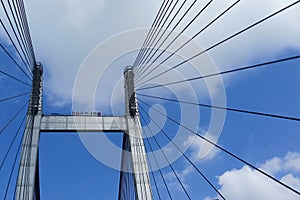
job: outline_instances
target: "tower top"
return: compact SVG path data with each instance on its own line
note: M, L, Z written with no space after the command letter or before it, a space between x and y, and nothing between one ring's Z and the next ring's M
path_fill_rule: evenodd
M133 67L132 66L128 66L124 69L124 73L125 85L124 84L125 92L125 101L126 103L125 107L125 111L126 115L129 115L133 117L137 114L137 106L135 94L134 77Z
M126 67L125 67L123 75L124 73L124 76L126 72L127 73L129 71L133 71L133 67L132 66L128 66Z
M37 114L38 111L41 111L41 106L42 100L41 102L42 97L41 92L42 94L42 80L43 68L41 63L36 63L38 64L34 65L32 72L33 76L32 82L31 101L29 109L32 113L33 114Z

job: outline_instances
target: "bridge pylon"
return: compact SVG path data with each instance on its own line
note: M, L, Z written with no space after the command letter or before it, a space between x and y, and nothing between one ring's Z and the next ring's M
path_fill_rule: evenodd
M134 73L132 67L127 67L124 72L125 88L125 111L128 129L125 133L123 139L123 149L122 160L121 173L127 173L128 175L132 174L134 179L135 199L142 200L152 200L152 193L150 180L148 170L148 166L143 138L142 130L138 108L135 94L134 79ZM119 200L123 199L122 186L122 176L120 176L119 196ZM132 164L129 166L124 165L128 162ZM128 151L130 156L127 157Z
M21 156L19 168L18 177L16 188L15 199L20 200L30 199L38 200L40 199L39 180L38 154L39 139L40 133L40 128L42 116L42 80L43 68L41 64L36 64L33 68L32 74L33 74L31 95L27 114L26 119L26 124L25 131L23 136Z
M40 200L39 167L39 140L41 132L123 132L123 152L122 156L120 176L121 177L129 166L130 169L129 174L133 176L134 184L134 199L141 200L152 200L152 193L148 170L145 147L143 142L142 129L138 112L134 86L134 73L131 67L126 68L124 72L125 86L125 116L107 116L103 117L100 113L96 114L93 111L90 115L86 112L80 113L74 113L71 115L44 115L42 111L42 81L43 69L42 65L38 64L33 67L33 78L31 95L27 114L26 125L23 137L21 156L15 195L15 200ZM122 192L122 187L126 186L127 182L120 178L119 192L119 199L132 199L126 194Z

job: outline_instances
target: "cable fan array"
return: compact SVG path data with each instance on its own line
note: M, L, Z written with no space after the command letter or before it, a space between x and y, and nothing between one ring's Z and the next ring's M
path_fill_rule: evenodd
M1 32L3 36L1 36L0 45L1 66L0 73L4 78L1 83L3 88L1 88L3 97L0 100L0 106L4 106L0 112L5 113L3 110L9 108L13 113L9 116L1 116L0 141L9 140L8 146L1 144L4 152L0 162L0 177L4 174L8 174L8 177L1 178L5 184L4 186L0 186L3 195L2 199L11 199L16 198L15 189L17 178L17 174L22 145L25 124L29 126L33 124L32 118L26 116L32 84L32 72L33 68L36 64L35 54L30 34L29 25L27 19L24 2L22 0L6 1L1 0L1 16L0 20L1 26ZM26 143L30 140L30 136L25 132L24 138ZM30 162L30 157L28 154L26 157L28 165ZM23 197L27 197L25 193L29 194L29 191L24 191ZM29 171L27 170L21 173L29 173ZM21 104L20 108L17 107Z
M298 5L300 1L296 1L268 15L223 39L206 48L200 52L196 52L188 58L175 64L167 69L162 68L165 63L176 56L176 54L203 33L210 27L231 11L238 8L240 0L234 2L222 11L187 40L181 44L174 50L170 48L179 40L180 36L188 31L196 21L197 19L202 17L207 10L212 9L213 0L207 1L200 9L197 1L180 1L164 0L139 51L133 64L135 75L136 92L142 123L145 126L144 131L147 135L144 140L148 152L153 152L156 148L164 149L161 140L149 126L149 119L156 129L159 129L161 134L173 145L174 149L181 152L182 156L190 165L211 188L219 199L226 199L226 196L221 193L214 184L201 170L197 163L191 159L187 153L183 151L181 146L173 142L169 132L160 127L157 120L149 115L148 111L151 110L157 114L165 118L174 126L182 127L186 131L202 140L203 142L213 146L229 156L250 167L264 176L285 188L295 194L300 196L300 192L291 186L286 184L232 152L223 147L212 140L200 134L196 131L160 110L155 108L150 104L151 100L160 100L160 102L180 103L198 107L202 107L221 110L238 113L284 120L295 121L300 121L300 118L275 114L222 106L187 101L183 101L173 98L161 96L165 92L160 92L160 95L155 95L153 89L163 89L167 86L173 86L188 82L194 82L216 76L227 75L252 69L271 68L274 64L283 63L295 60L299 60L300 55L295 55L278 59L250 65L235 67L228 70L215 73L198 76L180 80L169 80L169 82L152 84L161 77L168 77L170 71L180 67L192 60L230 41L252 29L270 21L273 18ZM157 158L152 153L152 162L148 156L148 161L151 173L153 187L156 195L157 199L176 199L176 196L171 192L167 182L167 175L164 175ZM163 149L161 151L162 156L169 164L170 172L179 184L179 188L187 199L192 199L187 186L183 183L182 178L176 171ZM153 170L153 165L157 166L158 170ZM192 9L197 6L197 11ZM162 185L157 184L161 180ZM155 144L151 145L152 140Z

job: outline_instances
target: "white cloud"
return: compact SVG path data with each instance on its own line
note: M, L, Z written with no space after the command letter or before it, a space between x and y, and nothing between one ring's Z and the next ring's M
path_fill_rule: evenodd
M298 195L287 189L256 171L247 166L244 166L240 169L235 169L227 171L218 177L219 183L222 187L218 190L222 195L228 199L233 200L263 200L267 199L278 200L287 200L285 199L294 200L299 199L299 195ZM285 172L283 176L278 177L279 175L275 177L282 182L299 191L300 189L300 177L295 176L292 172L298 171L299 163L299 153L293 153L289 152L285 157L281 158L276 157L272 159L268 160L261 166L273 173ZM210 200L210 197L205 198ZM293 163L293 165L289 164Z
M65 19L67 24L69 24L73 27L79 32L83 31L88 27L90 23L92 23L99 13L103 12L103 10L105 2L104 0L90 0L89 3L84 2L79 0L67 0L65 1L66 7L66 17Z
M299 172L300 172L300 153L297 153L289 152L286 156L283 161L285 162L284 165L285 170L293 170Z
M162 1L149 1L145 2L134 0L117 2L105 0L93 0L88 4L78 0L55 0L51 1L26 1L27 12L36 54L39 61L43 62L45 69L44 93L49 102L58 107L72 104L72 93L76 74L81 64L90 51L98 44L113 35L129 29L150 26ZM298 37L300 30L299 23L295 19L299 19L299 5L272 20L259 26L264 28L257 28L221 46L210 52L221 70L228 66L248 62L254 58L273 57L289 47L298 48L300 44ZM257 0L244 0L214 25L206 30L197 40L202 45L206 47L217 42L287 4L292 1L277 1L267 0L262 2ZM214 1L209 8L190 29L187 34L191 36L233 2L234 1ZM214 158L217 153L215 148L211 151L212 146L197 137L193 146L194 158L199 160L203 158L210 159ZM110 107L111 103L108 98L107 86L106 90L97 94L97 103ZM209 130L214 138L210 138L215 142L223 124L216 126L215 122L222 121L213 119L211 126L213 130ZM212 95L220 95L219 85L208 79L211 85ZM123 92L115 91L118 108L122 100ZM111 72L112 76L122 76L122 66ZM189 123L194 122L194 114L184 118L189 122L183 125L191 127ZM206 2L198 1L192 13L198 12L200 7ZM91 100L85 97L83 90L81 97L83 104ZM206 87L195 82L195 86L198 90ZM113 79L107 79L106 85L113 85ZM209 96L207 92L200 95L203 100ZM133 62L124 59L124 67ZM190 15L183 23L184 25L194 16ZM165 76L166 82L173 79L169 76ZM219 100L211 104L220 105ZM114 51L113 46L106 51ZM181 91L185 98L189 98L185 93ZM122 47L122 43L118 43L118 47ZM106 67L99 64L99 68ZM206 74L212 71L205 71ZM188 113L188 109L183 109ZM279 22L280 26L276 26Z
M291 174L289 174L285 175L285 176L281 178L281 181L298 190L299 192L300 188L300 178L296 177L295 176Z
M300 43L297 37L300 33L300 26L296 19L299 19L300 15L300 6L297 5L293 7L245 32L209 52L221 67L244 64L262 59L272 59L278 55L287 48L294 48L300 51ZM199 37L200 43L205 46L208 47L226 38L239 31L295 1L291 0L279 1L274 1L268 0L264 1L256 0L245 0L239 2L233 9L221 18ZM202 27L201 23L206 24L219 14L221 12L231 5L235 0L215 2L211 7L215 8L207 11L205 16L199 20L199 25Z
M54 103L61 105L71 101L73 84L77 70L85 57L92 48L99 43L112 35L128 29L150 26L162 1L143 1L131 0L118 2L103 0L93 0L88 4L78 0L54 0L52 1L30 1L26 2L27 11L35 49L38 59L44 63L46 70L45 88L47 97ZM299 6L296 6L252 30L221 46L210 52L214 59L222 69L226 66L250 62L253 60L273 58L287 48L291 48L300 49L300 44L299 40L300 28L298 21L300 17ZM271 13L285 5L289 4L292 0L279 1L265 0L267 1L251 0L245 0L240 3L230 12L223 17L214 25L205 31L197 40L204 46L208 46L224 38ZM217 15L234 1L214 1L207 10L191 28L187 34L192 35ZM199 5L194 8L192 13L196 13L205 2L199 1ZM184 24L194 16L190 15L183 23Z
M211 144L199 137L195 135L191 135L193 136L188 137L184 144L187 145L191 145L191 151L192 158L193 160L199 162L203 162L214 159L218 154L221 151L215 147ZM215 143L217 143L217 139L214 135L207 133L206 134L202 136Z
M155 13L159 5L159 1L155 2L143 2L130 0L125 2L116 2L104 0L93 0L88 3L78 0L74 1L68 0L55 0L51 1L31 1L26 2L27 12L31 30L33 41L37 56L39 61L44 63L46 76L45 83L46 96L56 105L62 105L66 103L71 103L73 83L79 67L91 49L104 40L113 35L132 28L142 27L150 24L155 15L146 14L141 17L141 13Z
M180 170L175 170L176 174L181 182L184 188L187 189L189 188L188 183L186 183L186 178L195 170L189 165L187 165L184 169ZM172 171L164 175L164 176L167 182L169 188L173 189L171 190L182 191L182 187L178 181L174 173Z
M290 152L288 152L286 156L283 158L276 157L266 161L265 163L260 166L263 169L267 172L275 175L280 172L283 171L289 171L300 172L300 153Z
M245 166L237 171L237 169L230 171L226 172L219 177L219 184L222 185L221 189L219 190L222 195L229 199L234 200L254 200L252 199L261 200L267 199L278 200L283 200L287 199L291 200L295 199L299 199L299 196L290 191L269 179L263 176L257 172L251 169L247 166ZM291 175L288 175L279 180L284 182L289 185L292 185L296 187L295 189L300 189L300 179L296 178Z
M265 170L267 172L271 174L275 174L279 172L281 169L282 160L280 158L276 157L275 157L271 159L266 161L265 164L261 165L261 168Z

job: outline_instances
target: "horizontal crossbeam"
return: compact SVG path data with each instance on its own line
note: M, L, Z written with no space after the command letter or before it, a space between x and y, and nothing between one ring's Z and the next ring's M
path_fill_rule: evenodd
M92 116L75 116L71 115L67 116L57 115L45 115L42 117L40 131L43 132L127 132L128 128L127 127L126 117L114 117Z

